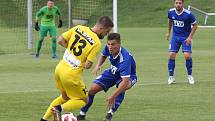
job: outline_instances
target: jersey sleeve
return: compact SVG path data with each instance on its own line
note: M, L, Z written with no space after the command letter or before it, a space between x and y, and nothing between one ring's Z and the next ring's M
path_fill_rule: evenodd
M110 55L107 45L106 45L102 52L102 55L107 57L108 56Z
M44 9L42 7L36 14L36 20L39 20L44 13Z
M170 11L168 11L168 19L170 19L171 21Z
M195 17L191 12L190 15L190 20L191 24L195 24L197 22Z
M130 77L131 73L131 63L128 58L127 60L126 58L126 60L120 63L119 67L120 75L122 78L125 77Z
M75 33L76 27L75 27L71 28L71 29L67 31L62 34L63 38L67 41L69 41L72 35Z
M56 10L57 15L61 16L62 15L60 10L57 6L56 9L57 7L57 12Z
M100 52L101 48L101 44L98 44L93 47L93 48L90 52L87 58L87 60L92 61L90 62L94 62L95 59L97 54Z

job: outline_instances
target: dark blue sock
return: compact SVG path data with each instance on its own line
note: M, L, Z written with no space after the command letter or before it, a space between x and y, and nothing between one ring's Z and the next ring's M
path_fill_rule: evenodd
M188 75L192 75L192 58L188 59L186 61L186 66Z
M93 102L94 98L95 95L89 95L88 98L88 102L85 107L81 108L81 111L85 112L89 111L88 110L91 106Z
M113 112L115 112L118 108L124 99L125 93L126 92L123 92L117 96L115 100L115 104L112 108Z
M175 60L169 59L168 62L168 68L169 76L173 76L174 74L175 64Z

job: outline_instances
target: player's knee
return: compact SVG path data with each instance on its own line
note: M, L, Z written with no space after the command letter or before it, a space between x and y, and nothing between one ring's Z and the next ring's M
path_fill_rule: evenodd
M127 86L126 90L129 90L132 86L132 84L130 80L129 83Z
M170 59L174 60L176 56L176 53L170 53L169 56Z
M99 85L94 83L94 85L93 83L88 93L91 95L94 95L98 92L104 89Z
M189 53L184 53L185 60L187 60L191 59L191 54Z
M92 88L91 88L88 93L90 95L95 95L98 91L96 89Z
M187 60L191 59L191 56L185 56L185 60Z
M89 95L94 95L100 91L102 90L102 88L93 86L94 87L91 87L89 91Z

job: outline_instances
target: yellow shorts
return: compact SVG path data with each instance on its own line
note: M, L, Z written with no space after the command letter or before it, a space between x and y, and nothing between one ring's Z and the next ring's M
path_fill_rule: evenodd
M61 62L56 66L55 73L56 87L61 91L65 91L67 95L70 99L82 99L86 100L88 96L88 92L81 76L82 70L81 72L77 70L72 69L71 67L61 63Z

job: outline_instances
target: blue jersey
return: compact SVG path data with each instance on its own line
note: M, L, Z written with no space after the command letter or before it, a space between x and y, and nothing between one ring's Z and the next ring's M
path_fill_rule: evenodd
M191 25L196 23L196 19L194 15L189 11L185 9L180 13L179 14L177 13L175 8L173 8L168 11L168 18L172 21L173 29L173 36L184 37L188 37L191 31Z
M112 54L109 51L107 45L102 52L103 55L109 58L111 65L110 69L107 69L113 74L115 78L131 77L135 77L136 79L136 65L135 61L133 57L125 48L121 47L119 54L114 58Z

